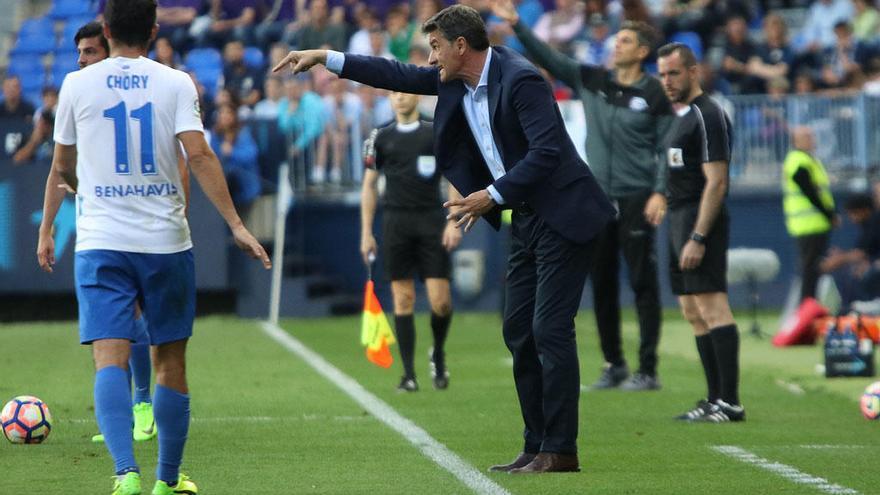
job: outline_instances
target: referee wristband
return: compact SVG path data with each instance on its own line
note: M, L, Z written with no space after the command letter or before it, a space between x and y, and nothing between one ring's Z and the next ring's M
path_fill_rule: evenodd
M704 245L706 241L706 237L704 235L695 231L690 234L690 235L689 239Z

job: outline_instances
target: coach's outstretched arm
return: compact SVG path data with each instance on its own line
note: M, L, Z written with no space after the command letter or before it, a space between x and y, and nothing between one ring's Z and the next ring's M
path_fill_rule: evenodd
M250 256L260 260L266 269L270 269L272 265L268 256L264 249L244 225L233 204L220 162L206 141L202 132L198 131L188 131L180 133L177 137L181 142L188 157L191 169L196 179L209 199L230 227L237 245Z
M438 95L439 73L437 67L422 67L410 64L405 64L384 58L356 55L326 50L306 50L304 51L292 51L273 68L273 72L277 72L289 65L295 74L306 71L318 64L324 65L331 71L344 78L378 88L413 94Z

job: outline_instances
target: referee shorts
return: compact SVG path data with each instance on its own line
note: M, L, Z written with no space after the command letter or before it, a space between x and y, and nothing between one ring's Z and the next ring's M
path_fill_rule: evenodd
M450 279L450 256L442 244L442 237L446 224L446 219L442 210L414 210L386 209L383 218L383 247L384 267L386 276L392 280L400 280L437 278Z
M682 251L695 226L699 209L697 204L680 206L669 210L669 264L671 288L675 295L686 295L721 292L727 292L727 253L729 242L729 219L726 208L723 206L710 232L706 235L705 252L702 262L694 270L682 271L679 266Z

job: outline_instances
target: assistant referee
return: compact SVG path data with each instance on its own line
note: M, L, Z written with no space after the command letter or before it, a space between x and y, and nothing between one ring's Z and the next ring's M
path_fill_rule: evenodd
M440 174L436 167L433 151L433 127L431 122L420 120L418 108L420 96L393 92L390 98L397 122L373 131L365 146L366 169L363 182L361 216L361 253L368 265L377 248L373 227L378 195L377 183L381 171L386 178L383 224L383 253L385 273L390 278L394 305L395 327L404 373L398 386L398 391L413 392L418 390L414 367L415 327L413 315L415 299L414 279L418 277L424 280L432 313L431 322L434 344L430 357L431 371L434 388L442 390L448 388L449 376L445 362L444 344L449 330L452 314L450 283L450 252L459 244L462 234L454 221L447 221L440 193ZM450 184L448 193L452 199L461 197Z
M664 45L658 52L658 70L665 92L675 107L678 115L669 136L667 156L669 171L668 187L670 256L670 276L673 292L678 295L683 314L693 328L708 387L707 398L698 402L695 408L677 417L681 420L715 422L744 421L745 413L738 396L739 364L739 333L728 303L726 278L729 235L729 220L725 204L729 180L732 133L730 120L722 108L700 89L698 63L690 48L679 43Z

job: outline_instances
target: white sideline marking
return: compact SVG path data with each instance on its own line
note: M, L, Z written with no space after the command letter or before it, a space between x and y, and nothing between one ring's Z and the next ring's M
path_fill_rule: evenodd
M401 415L389 405L368 391L356 381L335 367L318 354L307 347L297 339L277 326L267 322L261 322L262 330L274 340L307 363L321 375L333 383L373 416L401 435L427 457L449 472L465 485L478 494L510 495L509 492L463 460L453 452L428 434L425 430Z
M750 464L783 477L795 483L811 486L824 493L835 495L860 495L860 492L853 489L834 484L823 478L804 473L791 466L777 462L762 458L746 450L736 446L713 446L712 449L720 453L745 463Z
M793 394L798 395L805 395L805 390L800 386L795 383L785 381L781 379L776 379L775 383L782 388Z
M240 423L255 422L272 422L295 421L322 421L326 420L337 421L359 421L367 418L364 416L326 416L311 414L304 414L300 416L239 416L217 417L192 417L190 422L222 422ZM85 424L96 424L95 418L66 418L55 421L62 423Z

